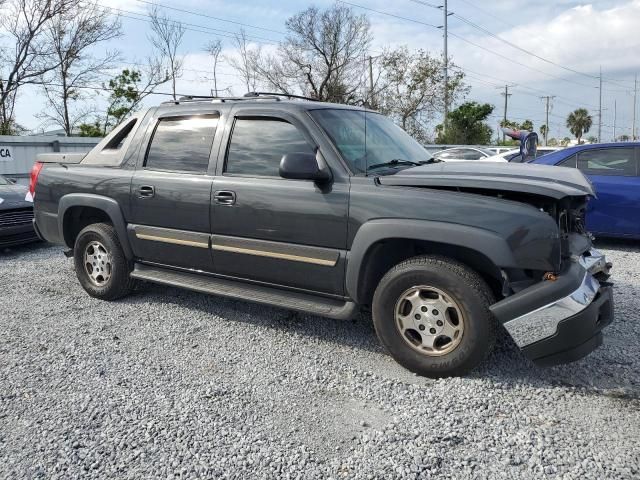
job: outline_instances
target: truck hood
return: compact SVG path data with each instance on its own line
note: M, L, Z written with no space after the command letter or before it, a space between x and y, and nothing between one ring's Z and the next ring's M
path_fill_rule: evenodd
M381 185L396 186L475 189L498 191L522 192L559 199L570 196L582 196L587 195L596 196L593 187L587 178L578 170L574 168L540 165L485 162L481 164L470 161L466 162L428 164L403 170L393 175L377 177Z

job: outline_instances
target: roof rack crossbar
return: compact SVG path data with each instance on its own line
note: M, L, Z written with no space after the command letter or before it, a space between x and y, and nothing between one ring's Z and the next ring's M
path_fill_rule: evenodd
M317 102L322 101L311 97L284 93L268 92L261 92L255 91L253 92L249 92L244 95L246 97L256 97L265 96L282 97L312 101Z
M241 97L227 97L198 95L185 95L181 96L176 100L163 101L162 104L176 104L195 102L217 102L224 103L228 101L232 102L237 101L264 100L270 100L281 101L282 97L293 99L299 99L311 101L320 101L310 97L283 93L263 92L249 92Z

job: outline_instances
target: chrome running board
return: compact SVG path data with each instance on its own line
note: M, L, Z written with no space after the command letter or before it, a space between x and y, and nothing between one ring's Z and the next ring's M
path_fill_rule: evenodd
M166 268L136 263L134 269L130 274L132 278L178 287L209 294L219 295L231 298L255 302L298 311L335 319L351 319L355 314L358 308L354 302L335 299L300 292L284 290L277 288L192 273L178 271Z

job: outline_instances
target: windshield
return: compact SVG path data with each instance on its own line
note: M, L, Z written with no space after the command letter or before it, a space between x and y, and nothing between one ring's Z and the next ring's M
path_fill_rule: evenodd
M309 111L313 118L320 124L353 172L359 174L375 172L376 174L393 173L399 169L407 168L419 163L429 162L432 158L431 154L403 130L394 124L391 120L380 114L356 110L336 109L324 109Z
M9 181L5 179L1 174L0 177L0 185L9 185L10 183Z

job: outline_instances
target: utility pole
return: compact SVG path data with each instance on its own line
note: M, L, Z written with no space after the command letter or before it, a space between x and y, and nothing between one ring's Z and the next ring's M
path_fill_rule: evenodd
M633 115L632 117L633 119L631 136L633 141L637 140L636 139L636 112L637 108L636 104L637 94L637 73L634 78L634 85L633 106Z
M448 114L448 46L448 9L447 0L444 0L443 10L444 16L444 84L444 111L443 132L446 133Z
M614 114L613 133L613 141L615 142L617 141L616 132L617 112L617 100L614 100Z
M508 99L508 97L512 95L509 93L509 89L510 85L505 85L505 91L500 95L503 95L505 99L504 104L504 122L506 125L507 119ZM503 143L505 140L505 135L503 131Z
M549 128L549 122L550 100L556 97L554 96L542 96L541 98L546 100L546 121L545 126L546 128L544 138L544 143L547 147Z
M602 70L600 66L599 85L599 109L598 130L598 143L601 143L601 139L602 119Z
M371 105L372 108L377 108L376 104L375 106L374 96L373 89L374 91L373 82L373 73L372 60L372 56L368 56L369 72L369 93Z

